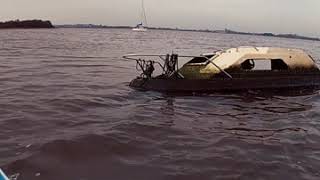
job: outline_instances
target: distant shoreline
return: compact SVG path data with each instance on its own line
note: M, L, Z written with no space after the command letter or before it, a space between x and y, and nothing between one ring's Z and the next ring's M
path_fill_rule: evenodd
M0 22L0 29L21 29L38 28L54 28L54 27L50 21L36 20L25 20L21 21L19 20L16 20L12 21Z
M41 28L56 28L54 27L60 28L110 28L131 29L134 27L128 26L109 26L105 25L83 24L78 24L56 25L54 26L50 21L36 20L25 20L23 21L17 20L13 21L0 22L0 30L3 29L20 29ZM148 29L157 30L181 31L198 32L216 33L225 34L229 34L250 35L258 36L271 37L285 38L292 39L308 40L313 41L320 41L320 38L303 36L295 34L285 34L263 33L243 32L226 29L224 30L211 30L205 29L207 30L187 29L176 28L156 27L148 27Z
M187 29L175 28L155 27L148 27L148 29L157 30L161 30L180 31L199 32L215 33L228 34L250 35L260 36L271 37L285 38L292 39L311 40L312 41L320 41L320 38L311 37L303 36L295 34L284 34L264 33L243 32L241 32L227 29L223 30L205 30ZM60 28L110 28L127 29L131 29L134 27L128 26L109 26L103 25L85 24L77 24L73 25L55 25L55 27Z

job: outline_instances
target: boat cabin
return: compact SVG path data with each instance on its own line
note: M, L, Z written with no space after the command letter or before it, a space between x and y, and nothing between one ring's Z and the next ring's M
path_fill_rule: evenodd
M219 51L213 54L205 54L199 57L195 57L180 68L179 72L185 79L211 79L215 77L232 76L237 76L240 74L252 74L263 73L264 75L273 74L314 72L319 70L313 58L302 50L295 49L263 47L241 47L237 48L234 48L223 51Z

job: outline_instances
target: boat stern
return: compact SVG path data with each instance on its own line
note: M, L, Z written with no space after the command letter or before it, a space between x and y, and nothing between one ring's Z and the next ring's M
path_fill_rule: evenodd
M147 80L146 78L136 77L138 78L133 79L130 83L129 85L130 87L136 89L141 89L139 90L144 89L146 88L144 86Z

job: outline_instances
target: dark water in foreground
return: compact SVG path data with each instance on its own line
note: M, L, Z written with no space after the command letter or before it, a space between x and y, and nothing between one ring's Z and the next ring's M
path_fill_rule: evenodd
M135 33L128 30L64 29L53 30L20 30L0 31L0 63L0 166L10 175L19 173L19 180L39 179L44 180L133 180L171 180L230 179L315 180L320 178L320 97L318 92L295 95L290 93L272 94L260 92L247 92L236 94L215 94L194 96L180 95L169 95L153 92L140 92L128 88L129 81L137 75L133 62L124 61L121 56L128 53L167 53L173 50L178 53L196 55L218 49L244 45L293 47L307 49L316 59L320 59L320 42L260 37L187 32L153 31L146 33Z

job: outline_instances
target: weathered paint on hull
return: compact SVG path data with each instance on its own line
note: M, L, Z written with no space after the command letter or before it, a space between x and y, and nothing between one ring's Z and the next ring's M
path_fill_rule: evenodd
M149 90L165 92L211 92L234 91L242 90L259 89L284 89L307 88L320 88L320 74L317 75L309 75L303 76L299 75L291 76L274 77L244 78L235 78L231 79L227 78L215 78L211 80L197 80L177 79L173 80L167 79L156 79L158 78L148 79L136 78L130 83L130 87L139 89L144 90Z

